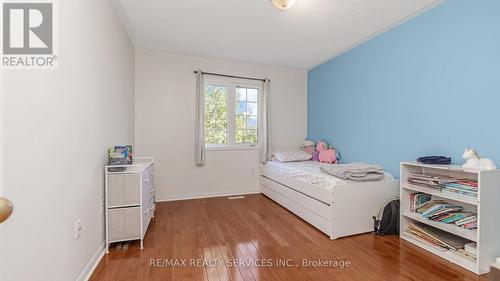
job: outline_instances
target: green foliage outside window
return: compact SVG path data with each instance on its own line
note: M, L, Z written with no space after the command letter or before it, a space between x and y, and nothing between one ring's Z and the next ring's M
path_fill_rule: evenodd
M210 85L205 87L205 143L210 144L228 144L228 139L227 129L228 127L228 88L221 86L214 86Z
M229 144L228 118L234 118L235 131L231 133L236 144L241 144L248 143L253 144L258 143L258 91L254 88L237 87L236 92L234 112L229 115L229 90L227 86L209 85L205 85L205 144Z

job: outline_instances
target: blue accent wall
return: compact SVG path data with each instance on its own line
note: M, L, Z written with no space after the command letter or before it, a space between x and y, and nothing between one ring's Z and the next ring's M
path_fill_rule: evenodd
M430 155L451 155L454 163L463 164L461 156L465 147L476 148L481 156L492 158L500 167L500 0L449 0L444 3L309 71L308 76L308 137L315 140L326 139L342 153L343 162L362 161L381 164L390 172L399 176L399 161L414 160L419 156Z

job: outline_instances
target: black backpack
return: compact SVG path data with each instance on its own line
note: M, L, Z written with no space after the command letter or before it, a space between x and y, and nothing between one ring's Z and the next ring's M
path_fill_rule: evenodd
M378 216L373 216L374 224L374 230L375 234L383 236L384 235L399 235L400 221L400 200L397 198L391 198L386 200L382 206L379 211Z

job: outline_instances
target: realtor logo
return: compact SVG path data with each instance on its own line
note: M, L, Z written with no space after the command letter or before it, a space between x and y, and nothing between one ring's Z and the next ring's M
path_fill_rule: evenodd
M2 46L3 53L2 62L2 66L6 68L50 68L54 67L57 58L54 54L54 3L50 2L24 3L16 2L4 2L2 5Z

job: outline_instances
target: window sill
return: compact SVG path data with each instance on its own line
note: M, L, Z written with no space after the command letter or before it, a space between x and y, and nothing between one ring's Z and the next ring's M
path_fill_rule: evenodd
M254 146L206 146L205 149L207 151L242 151L246 150L251 151L260 150L260 145L256 145Z

